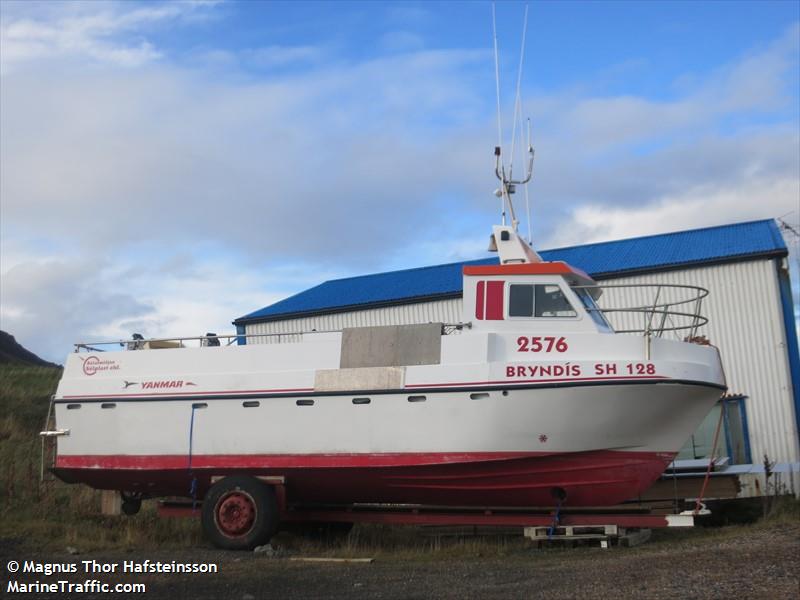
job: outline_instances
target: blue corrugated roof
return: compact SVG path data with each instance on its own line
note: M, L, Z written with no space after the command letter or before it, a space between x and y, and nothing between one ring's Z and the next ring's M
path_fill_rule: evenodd
M769 219L599 243L553 249L539 252L543 259L549 261L559 260L581 269L596 278L600 278L700 264L729 261L747 257L787 254L786 245L774 220ZM257 320L270 320L303 314L336 311L358 306L387 304L417 299L459 295L462 291L462 266L467 265L497 264L497 258L477 260L331 280L237 319L235 323Z

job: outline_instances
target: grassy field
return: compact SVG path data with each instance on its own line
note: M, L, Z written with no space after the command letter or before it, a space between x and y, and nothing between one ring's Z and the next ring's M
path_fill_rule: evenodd
M43 484L40 480L41 440L38 434L45 422L50 398L55 392L62 369L54 368L0 364L0 537L16 539L34 547L45 549L62 549L66 546L78 546L95 549L175 546L184 547L201 542L198 524L191 520L158 519L152 503L134 518L100 516L100 493L83 486L65 484L50 477Z
M44 424L51 396L55 391L62 370L54 368L0 365L0 538L15 540L29 547L44 550L62 550L69 545L85 551L127 549L186 548L207 546L200 533L199 519L167 519L156 516L154 502L145 502L141 513L133 517L108 517L100 515L100 493L83 486L65 484L50 477L44 484L40 480L41 443L38 433ZM410 527L356 526L348 536L317 537L280 533L273 543L291 553L331 556L391 556L395 558L510 556L523 550L527 544L522 537L495 536L464 538L439 536ZM698 537L747 535L748 527L774 526L783 522L796 524L800 522L800 503L786 499L774 508L769 518L761 524L710 530L700 528L690 531L655 531L652 544L690 542Z

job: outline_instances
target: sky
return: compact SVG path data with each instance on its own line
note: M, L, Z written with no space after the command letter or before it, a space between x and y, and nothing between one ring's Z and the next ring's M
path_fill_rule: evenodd
M491 2L20 2L0 0L0 326L41 357L62 363L73 342L128 338L133 331L156 337L232 332L231 320L328 279L484 257L491 225L499 221L493 151L498 139ZM521 114L530 120L536 159L529 191L533 245L542 249L780 216L797 228L800 222L800 2L530 2L520 89ZM525 3L497 2L502 144L509 160ZM524 194L518 192L517 207L525 215Z

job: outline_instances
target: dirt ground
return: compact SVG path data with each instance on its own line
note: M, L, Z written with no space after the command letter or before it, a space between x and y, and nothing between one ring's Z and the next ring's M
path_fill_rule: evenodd
M175 599L184 598L236 600L342 598L418 599L437 598L545 598L549 600L585 598L646 599L795 599L800 597L800 523L754 527L731 527L710 531L660 531L650 542L634 548L564 547L535 548L518 540L502 553L488 551L479 543L460 553L458 545L442 552L379 552L372 563L314 563L291 561L290 557L310 557L308 552L289 551L279 557L201 548L170 551L120 551L97 553L37 552L25 548L16 540L0 540L3 596L9 596L9 578L20 582L69 580L76 583L94 578L107 583L132 582L147 584L147 592L139 597ZM217 563L220 572L213 574L86 575L81 560L93 560L103 563L121 563L127 560L172 561ZM78 565L78 573L50 575L8 572L10 561ZM20 594L29 598L108 598L108 593L33 593Z

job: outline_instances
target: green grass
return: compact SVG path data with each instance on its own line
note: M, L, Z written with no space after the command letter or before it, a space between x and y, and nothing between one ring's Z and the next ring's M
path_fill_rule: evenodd
M55 368L1 364L0 369L0 510L12 505L24 507L41 502L41 491L38 484L40 466L39 462L41 443L38 433L44 424L50 399L55 390L62 371Z
M176 546L185 547L201 543L199 523L191 519L160 519L155 513L154 505L150 503L134 518L100 516L100 492L81 485L67 485L50 477L45 483L40 482L41 440L38 434L44 425L51 396L55 393L62 372L60 368L0 364L0 537L15 538L30 546L46 549L62 549L66 546L76 546L82 550Z

